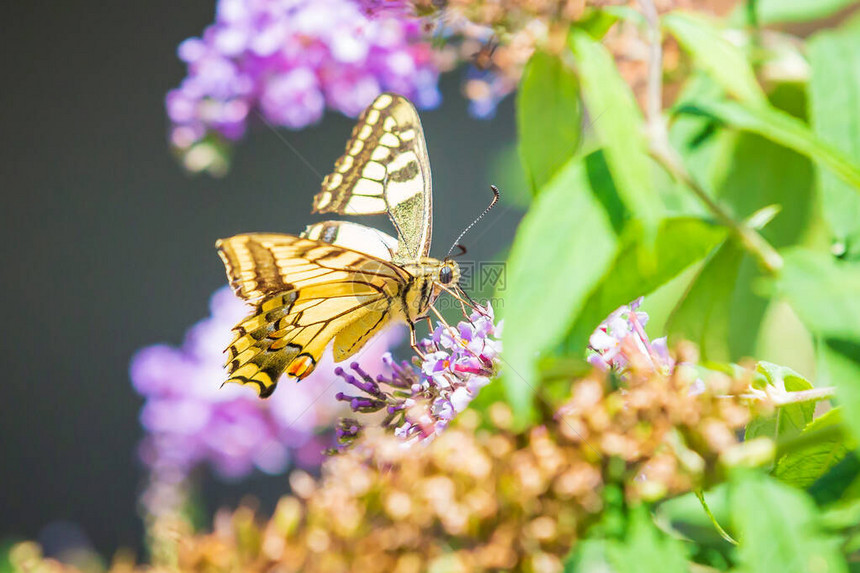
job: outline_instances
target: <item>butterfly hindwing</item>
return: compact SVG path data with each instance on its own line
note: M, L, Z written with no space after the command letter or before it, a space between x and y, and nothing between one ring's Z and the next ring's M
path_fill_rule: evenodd
M271 395L281 374L286 373L300 380L312 372L329 343L335 338L335 359L343 359L358 351L367 339L391 320L396 311L392 306L399 299L408 277L404 271L383 260L321 241L287 235L269 234L247 234L218 241L218 247L234 289L239 296L256 304L254 312L234 328L234 338L227 350L228 381L255 385L261 396Z
M430 165L422 127L417 112L410 102L401 96L386 93L381 95L362 113L342 156L336 162L334 171L323 180L322 189L314 198L314 212L359 215L387 213L396 227L400 241L397 255L400 260L416 260L429 254L432 228L432 202Z

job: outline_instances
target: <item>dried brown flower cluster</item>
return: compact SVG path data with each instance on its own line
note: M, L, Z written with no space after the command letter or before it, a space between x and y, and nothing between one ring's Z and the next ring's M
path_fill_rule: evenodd
M183 571L392 571L396 572L501 570L553 572L562 570L562 560L604 508L607 490L623 491L626 502L651 501L685 492L718 480L725 458L736 458L738 430L750 419L753 407L741 397L751 380L714 374L702 382L683 354L671 376L654 373L650 365L631 363L622 383L617 377L597 371L571 385L568 397L556 411L544 406L541 423L521 432L514 430L510 409L499 403L491 407L484 419L469 410L457 418L457 423L425 448L404 448L402 442L390 436L368 432L350 452L326 460L320 480L298 471L289 478L293 494L283 497L271 519L261 525L248 507L217 516L212 533L178 536L172 565ZM30 570L58 571L60 567L29 552Z

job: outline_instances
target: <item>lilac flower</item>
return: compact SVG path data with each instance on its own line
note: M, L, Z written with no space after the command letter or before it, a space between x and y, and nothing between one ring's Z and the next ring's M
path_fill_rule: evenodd
M213 161L205 151L213 146L212 134L229 141L243 137L249 117L256 112L271 124L298 129L319 121L327 107L354 117L382 91L393 91L408 97L420 107L435 107L439 102L438 75L429 44L422 42L423 24L417 19L379 13L371 18L352 0L218 0L215 20L199 38L190 38L180 45L178 55L188 65L188 76L166 96L167 112L172 122L171 143L183 153L188 168L198 170L211 167Z
M337 399L349 403L353 412L365 414L379 412L383 413L382 426L393 429L393 433L408 443L427 442L443 431L455 416L464 410L496 373L501 344L497 337L501 337L502 324L495 325L492 306L479 309L455 328L439 324L429 337L419 342L423 355L414 366L405 361L397 363L388 353L382 359L388 370L386 374L372 378L356 361L351 364L353 374L340 369L335 370L359 395L339 393ZM341 448L350 445L361 431L362 425L357 419L347 418L339 422L337 433Z
M652 366L656 371L668 373L674 366L668 352L666 336L650 342L644 328L649 318L646 312L637 311L644 298L640 297L629 304L620 307L611 313L598 327L589 338L588 363L605 370L613 369L622 373L633 360L644 361Z
M141 458L155 472L179 484L195 466L210 463L222 477L236 479L247 475L255 469L268 473L280 473L292 462L307 466L318 463L323 446L315 436L317 429L332 424L340 409L330 397L329 387L334 379L332 358L328 352L313 373L299 385L285 378L279 389L267 400L259 399L253 389L233 384L220 387L225 377L223 352L230 340L232 328L250 309L225 287L214 294L211 301L211 316L190 328L180 349L162 344L140 350L131 362L131 376L135 389L146 399L139 418L147 433L141 446ZM399 332L388 331L366 347L362 355L366 365L381 371L381 356L400 336Z

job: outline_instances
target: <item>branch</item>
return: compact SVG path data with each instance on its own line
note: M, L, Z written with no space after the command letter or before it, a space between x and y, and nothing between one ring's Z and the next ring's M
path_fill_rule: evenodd
M776 274L783 266L782 258L771 245L754 230L746 225L735 221L729 213L716 203L687 170L677 152L671 145L662 112L662 40L657 9L653 0L640 0L640 5L649 30L649 64L647 90L647 127L651 148L651 154L676 180L682 183L694 193L720 222L734 233L744 249L754 256L765 270L771 274Z
M651 156L662 165L674 179L683 184L697 196L720 223L729 228L735 235L745 250L758 260L762 267L771 274L779 273L783 265L783 261L778 252L753 229L734 220L731 215L712 199L708 193L693 177L686 168L677 152L671 145L666 137L661 140L651 140Z
M648 128L654 138L665 138L666 128L662 115L662 75L663 71L662 62L662 39L657 10L653 0L640 0L640 4L649 32L649 63L646 95L647 99L647 108L646 112Z

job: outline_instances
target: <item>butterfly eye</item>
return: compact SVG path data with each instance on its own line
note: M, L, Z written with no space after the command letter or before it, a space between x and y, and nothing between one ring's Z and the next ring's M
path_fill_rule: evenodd
M450 283L453 277L453 273L451 267L445 266L440 269L439 275L439 279L441 283L446 284Z

